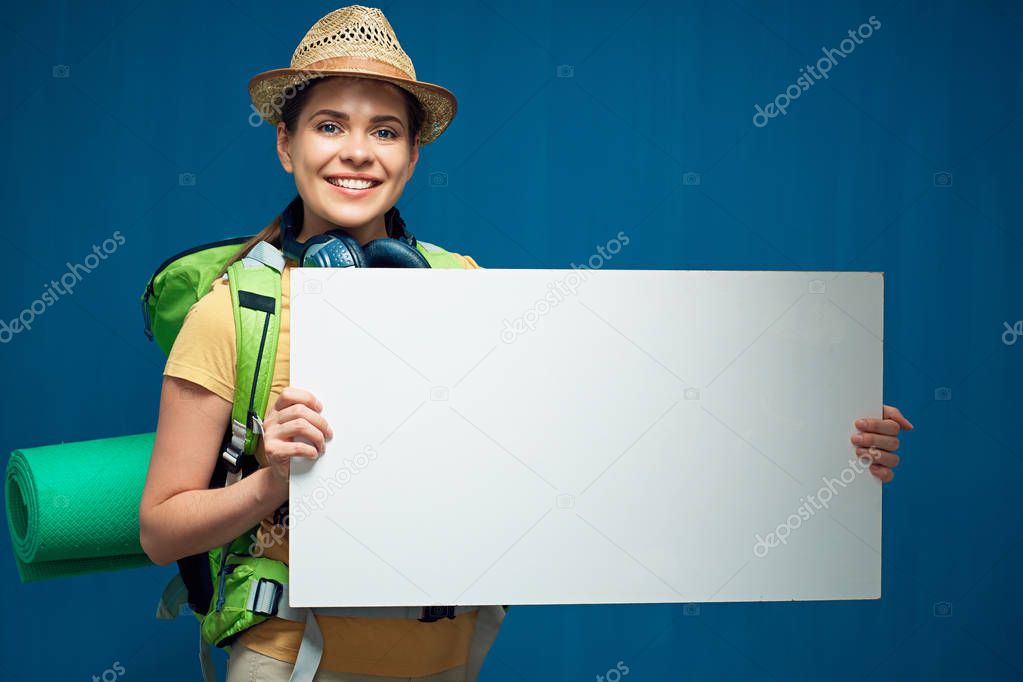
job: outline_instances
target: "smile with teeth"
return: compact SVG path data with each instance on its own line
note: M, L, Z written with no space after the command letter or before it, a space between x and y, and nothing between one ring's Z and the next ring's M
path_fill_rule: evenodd
M382 184L378 181L373 181L357 179L329 177L325 179L332 184L343 188L357 190L367 189Z

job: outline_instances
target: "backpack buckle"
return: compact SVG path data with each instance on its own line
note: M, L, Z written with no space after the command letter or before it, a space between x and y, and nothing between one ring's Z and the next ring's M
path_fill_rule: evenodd
M252 585L247 605L248 610L258 615L268 616L275 616L278 612L278 607L283 591L283 584L270 578L260 578Z
M240 461L244 451L246 436L246 428L244 424L232 419L229 442L222 454L223 459L227 462L232 471L237 471L240 467Z
M442 618L446 617L451 619L455 618L455 606L426 606L422 608L422 615L418 620L421 622L434 622Z
M259 415L250 411L249 415L250 429L259 436L263 436L265 432L263 422Z

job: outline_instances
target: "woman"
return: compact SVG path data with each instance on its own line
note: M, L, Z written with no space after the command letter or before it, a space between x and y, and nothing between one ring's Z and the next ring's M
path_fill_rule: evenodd
M302 213L299 243L340 227L363 245L376 238L404 236L403 224L394 207L418 161L418 146L433 141L446 128L455 112L454 96L442 88L416 81L411 63L379 10L355 6L334 11L315 24L294 52L291 69L265 72L249 85L258 113L277 126L277 152L283 168L294 175ZM259 524L259 549L270 558L288 562L288 541L282 510L287 498L291 457L319 457L334 433L321 414L322 404L308 391L288 385L289 363L288 269L296 263L288 258L282 279L281 326L268 413L256 454L260 468L227 488L207 489L234 399L235 343L228 283L217 278L208 294L191 307L165 367L155 447L140 508L141 544L155 563L164 564L217 547ZM324 638L323 657L315 680L474 680L475 674L466 666L477 614L468 613L426 624L416 620L318 617ZM271 618L244 631L232 647L227 680L288 680L304 633L302 623ZM900 428L913 428L896 409L885 405L883 420L857 421L859 454L872 456L871 472L885 482L891 480ZM262 239L280 247L279 218L242 247L236 259ZM467 267L479 267L471 258L461 256ZM367 67L379 75L370 79Z
M454 96L442 88L416 81L413 68L380 10L353 5L328 14L313 26L296 49L291 69L270 71L255 77L249 85L257 111L277 127L277 152L283 168L294 176L301 215L300 243L339 227L363 245L382 237L407 237L395 204L414 171L421 145L433 141L447 127L456 110ZM166 363L155 446L140 509L141 541L146 553L160 565L217 547L259 524L259 550L265 557L288 562L285 508L291 457L319 457L334 433L321 414L322 403L307 390L289 386L289 272L296 261L288 256L282 278L281 327L264 434L255 452L260 468L227 488L207 489L234 399L235 340L228 282L219 278L189 312ZM325 645L316 680L421 680L470 680L466 665L477 613L464 613L428 623L416 620L317 616ZM272 617L244 631L231 647L228 680L288 680L293 669L304 632L303 623ZM235 261L262 239L280 247L280 217L238 251ZM456 255L469 268L480 267L469 257ZM367 68L383 76L369 78Z

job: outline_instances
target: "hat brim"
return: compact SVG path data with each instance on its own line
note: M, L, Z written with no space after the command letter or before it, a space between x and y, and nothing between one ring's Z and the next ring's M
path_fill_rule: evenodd
M429 144L439 137L452 121L457 110L457 101L453 93L438 85L410 79L384 75L354 68L316 70L286 68L267 71L252 77L248 89L254 107L261 117L273 126L279 123L284 102L295 94L285 92L289 87L297 92L300 85L317 78L336 76L350 76L375 79L391 83L408 91L419 100L425 112L425 119L420 130L420 145Z

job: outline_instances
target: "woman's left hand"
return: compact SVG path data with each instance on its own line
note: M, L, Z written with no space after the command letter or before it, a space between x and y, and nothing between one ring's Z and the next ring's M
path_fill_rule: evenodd
M895 452L899 445L898 436L900 429L913 430L913 426L896 407L883 405L883 419L862 418L855 421L854 425L860 432L851 436L851 441L856 447L856 452L859 457L867 456L873 460L869 470L884 483L890 482L894 476L893 468L898 465L900 457Z

